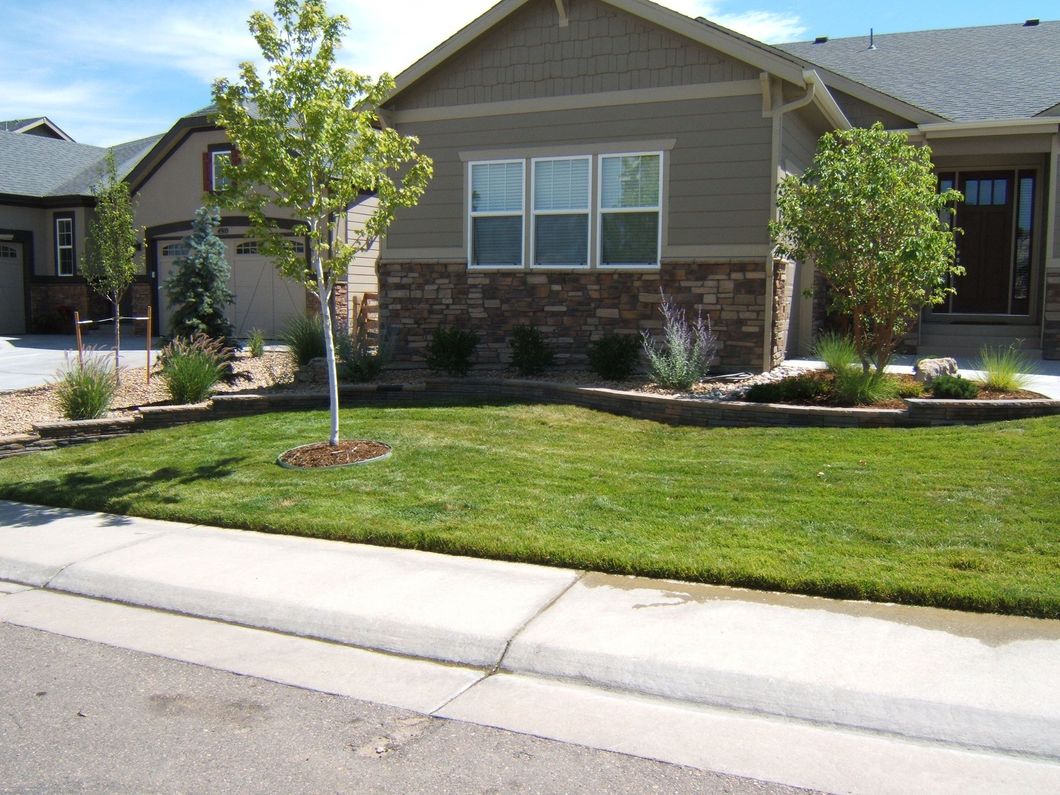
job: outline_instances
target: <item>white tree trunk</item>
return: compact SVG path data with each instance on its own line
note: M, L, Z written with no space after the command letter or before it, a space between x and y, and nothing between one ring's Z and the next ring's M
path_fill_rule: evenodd
M339 438L339 411L338 390L336 356L329 298L330 291L325 279L321 262L319 256L313 256L316 281L317 293L324 332L325 354L328 379L329 402L331 426L330 431L329 444L333 446L338 444Z
M112 300L114 324L114 330L115 372L116 383L120 386L120 347L121 343L120 330L120 315L119 302L116 300Z

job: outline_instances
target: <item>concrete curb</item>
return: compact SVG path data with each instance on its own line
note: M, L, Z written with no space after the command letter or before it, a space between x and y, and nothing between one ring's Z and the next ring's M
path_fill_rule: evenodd
M470 667L557 679L699 704L738 709L991 750L1060 760L1060 691L1055 686L1055 671L1060 670L1060 621L972 614L936 609L841 601L607 575L327 541L157 522L0 502L0 578L61 591Z

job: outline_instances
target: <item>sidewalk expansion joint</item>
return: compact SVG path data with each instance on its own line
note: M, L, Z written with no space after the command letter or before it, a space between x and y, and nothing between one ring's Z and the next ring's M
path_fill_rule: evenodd
M494 666L489 670L488 675L492 675L502 670L504 661L509 652L512 644L527 628L534 621L550 609L576 585L585 578L588 572L579 571L577 577L519 626L505 643L505 645Z

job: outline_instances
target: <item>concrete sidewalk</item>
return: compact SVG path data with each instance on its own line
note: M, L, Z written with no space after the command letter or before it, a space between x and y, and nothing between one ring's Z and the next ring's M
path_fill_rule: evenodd
M670 708L720 709L797 721L799 726L827 726L1003 755L1034 757L1037 772L1060 785L1060 687L1060 622L815 598L608 575L326 541L193 526L0 502L0 579L15 583L0 600L0 619L63 633L73 609L57 591L242 625L209 631L247 633L251 627L357 647L344 653L370 655L377 672L428 660L434 674L422 680L410 679L410 693L428 693L425 712L474 721L480 700L509 704L512 715L538 711L536 724L549 725L541 704L581 704L597 713L622 694L665 699ZM117 605L88 603L85 622L105 626ZM221 653L214 643L204 642L202 655ZM281 639L269 641L270 650L290 642Z

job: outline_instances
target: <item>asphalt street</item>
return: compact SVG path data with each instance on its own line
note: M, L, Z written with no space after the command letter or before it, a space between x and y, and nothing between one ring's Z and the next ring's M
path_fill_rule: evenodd
M795 793L803 790L691 769L409 712L337 696L332 696L7 624L0 624L0 773L0 792L149 792L568 793Z

